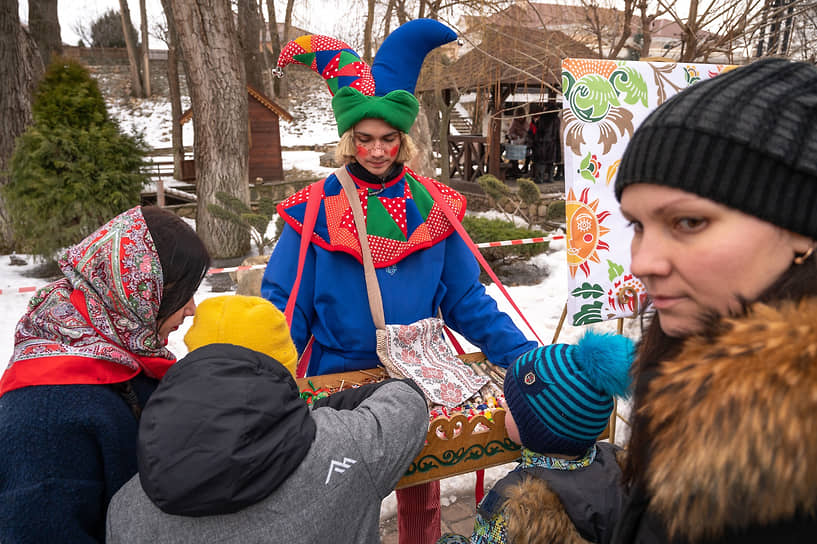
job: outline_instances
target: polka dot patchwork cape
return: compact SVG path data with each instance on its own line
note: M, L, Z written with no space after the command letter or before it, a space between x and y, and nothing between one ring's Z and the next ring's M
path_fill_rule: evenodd
M395 264L413 252L432 246L450 235L454 229L439 206L419 180L420 176L405 167L399 176L386 184L385 189L374 190L370 185L356 178L357 192L364 212L368 239L375 268L382 268ZM350 204L343 191L339 181L333 173L323 181L323 196L311 241L326 250L346 252L362 262L360 244ZM302 230L307 199L314 186L310 185L279 204L277 210L283 219L300 234ZM459 219L463 218L466 208L466 200L462 195L449 187L429 178L424 178L437 186L447 204L451 207Z

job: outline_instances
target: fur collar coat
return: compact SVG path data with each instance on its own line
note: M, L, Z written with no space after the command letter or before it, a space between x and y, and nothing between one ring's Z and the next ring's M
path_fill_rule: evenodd
M659 520L670 539L695 542L728 540L725 536L793 525L814 527L817 498L817 298L798 303L787 303L778 307L754 305L745 317L724 320L711 334L688 339L678 356L660 364L639 409L646 416L651 448L644 476L646 519Z

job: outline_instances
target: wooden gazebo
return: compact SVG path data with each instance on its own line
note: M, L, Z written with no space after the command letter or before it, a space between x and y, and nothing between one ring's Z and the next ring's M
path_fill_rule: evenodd
M284 108L253 87L247 85L248 99L249 147L249 181L255 184L258 180L267 181L284 180L279 122L281 118L290 123L293 118ZM193 160L184 160L182 166L182 180L195 180L195 166ZM179 123L183 124L193 118L192 109L188 109L181 118Z
M461 136L449 135L450 175L469 181L484 173L490 173L500 177L500 154L502 114L508 97L515 92L534 92L543 97L554 97L561 87L561 62L566 57L593 58L597 55L586 46L561 32L530 28L521 33L518 27L486 25L481 33L481 42L445 68L428 62L424 66L417 88L417 92L440 91L449 105L453 93L477 92L479 109L491 118L487 135L478 133Z

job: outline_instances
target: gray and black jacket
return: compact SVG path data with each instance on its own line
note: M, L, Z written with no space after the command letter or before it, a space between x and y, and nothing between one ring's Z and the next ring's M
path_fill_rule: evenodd
M310 409L300 397L294 379L284 367L266 355L233 345L215 344L197 349L171 368L143 412L139 440L139 475L128 482L115 496L108 511L107 542L112 543L301 542L331 541L349 543L379 542L379 516L381 502L393 489L423 445L428 426L427 403L414 383L407 380L391 380L337 393Z

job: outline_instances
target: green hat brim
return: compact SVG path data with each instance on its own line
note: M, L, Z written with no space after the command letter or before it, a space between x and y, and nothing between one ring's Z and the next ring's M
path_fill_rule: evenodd
M342 87L334 96L332 100L332 106L338 126L338 134L342 135L360 121L369 118L377 118L385 121L392 126L405 133L409 132L419 111L419 103L415 96L407 91L401 89L392 91L382 97L365 95L351 87Z

